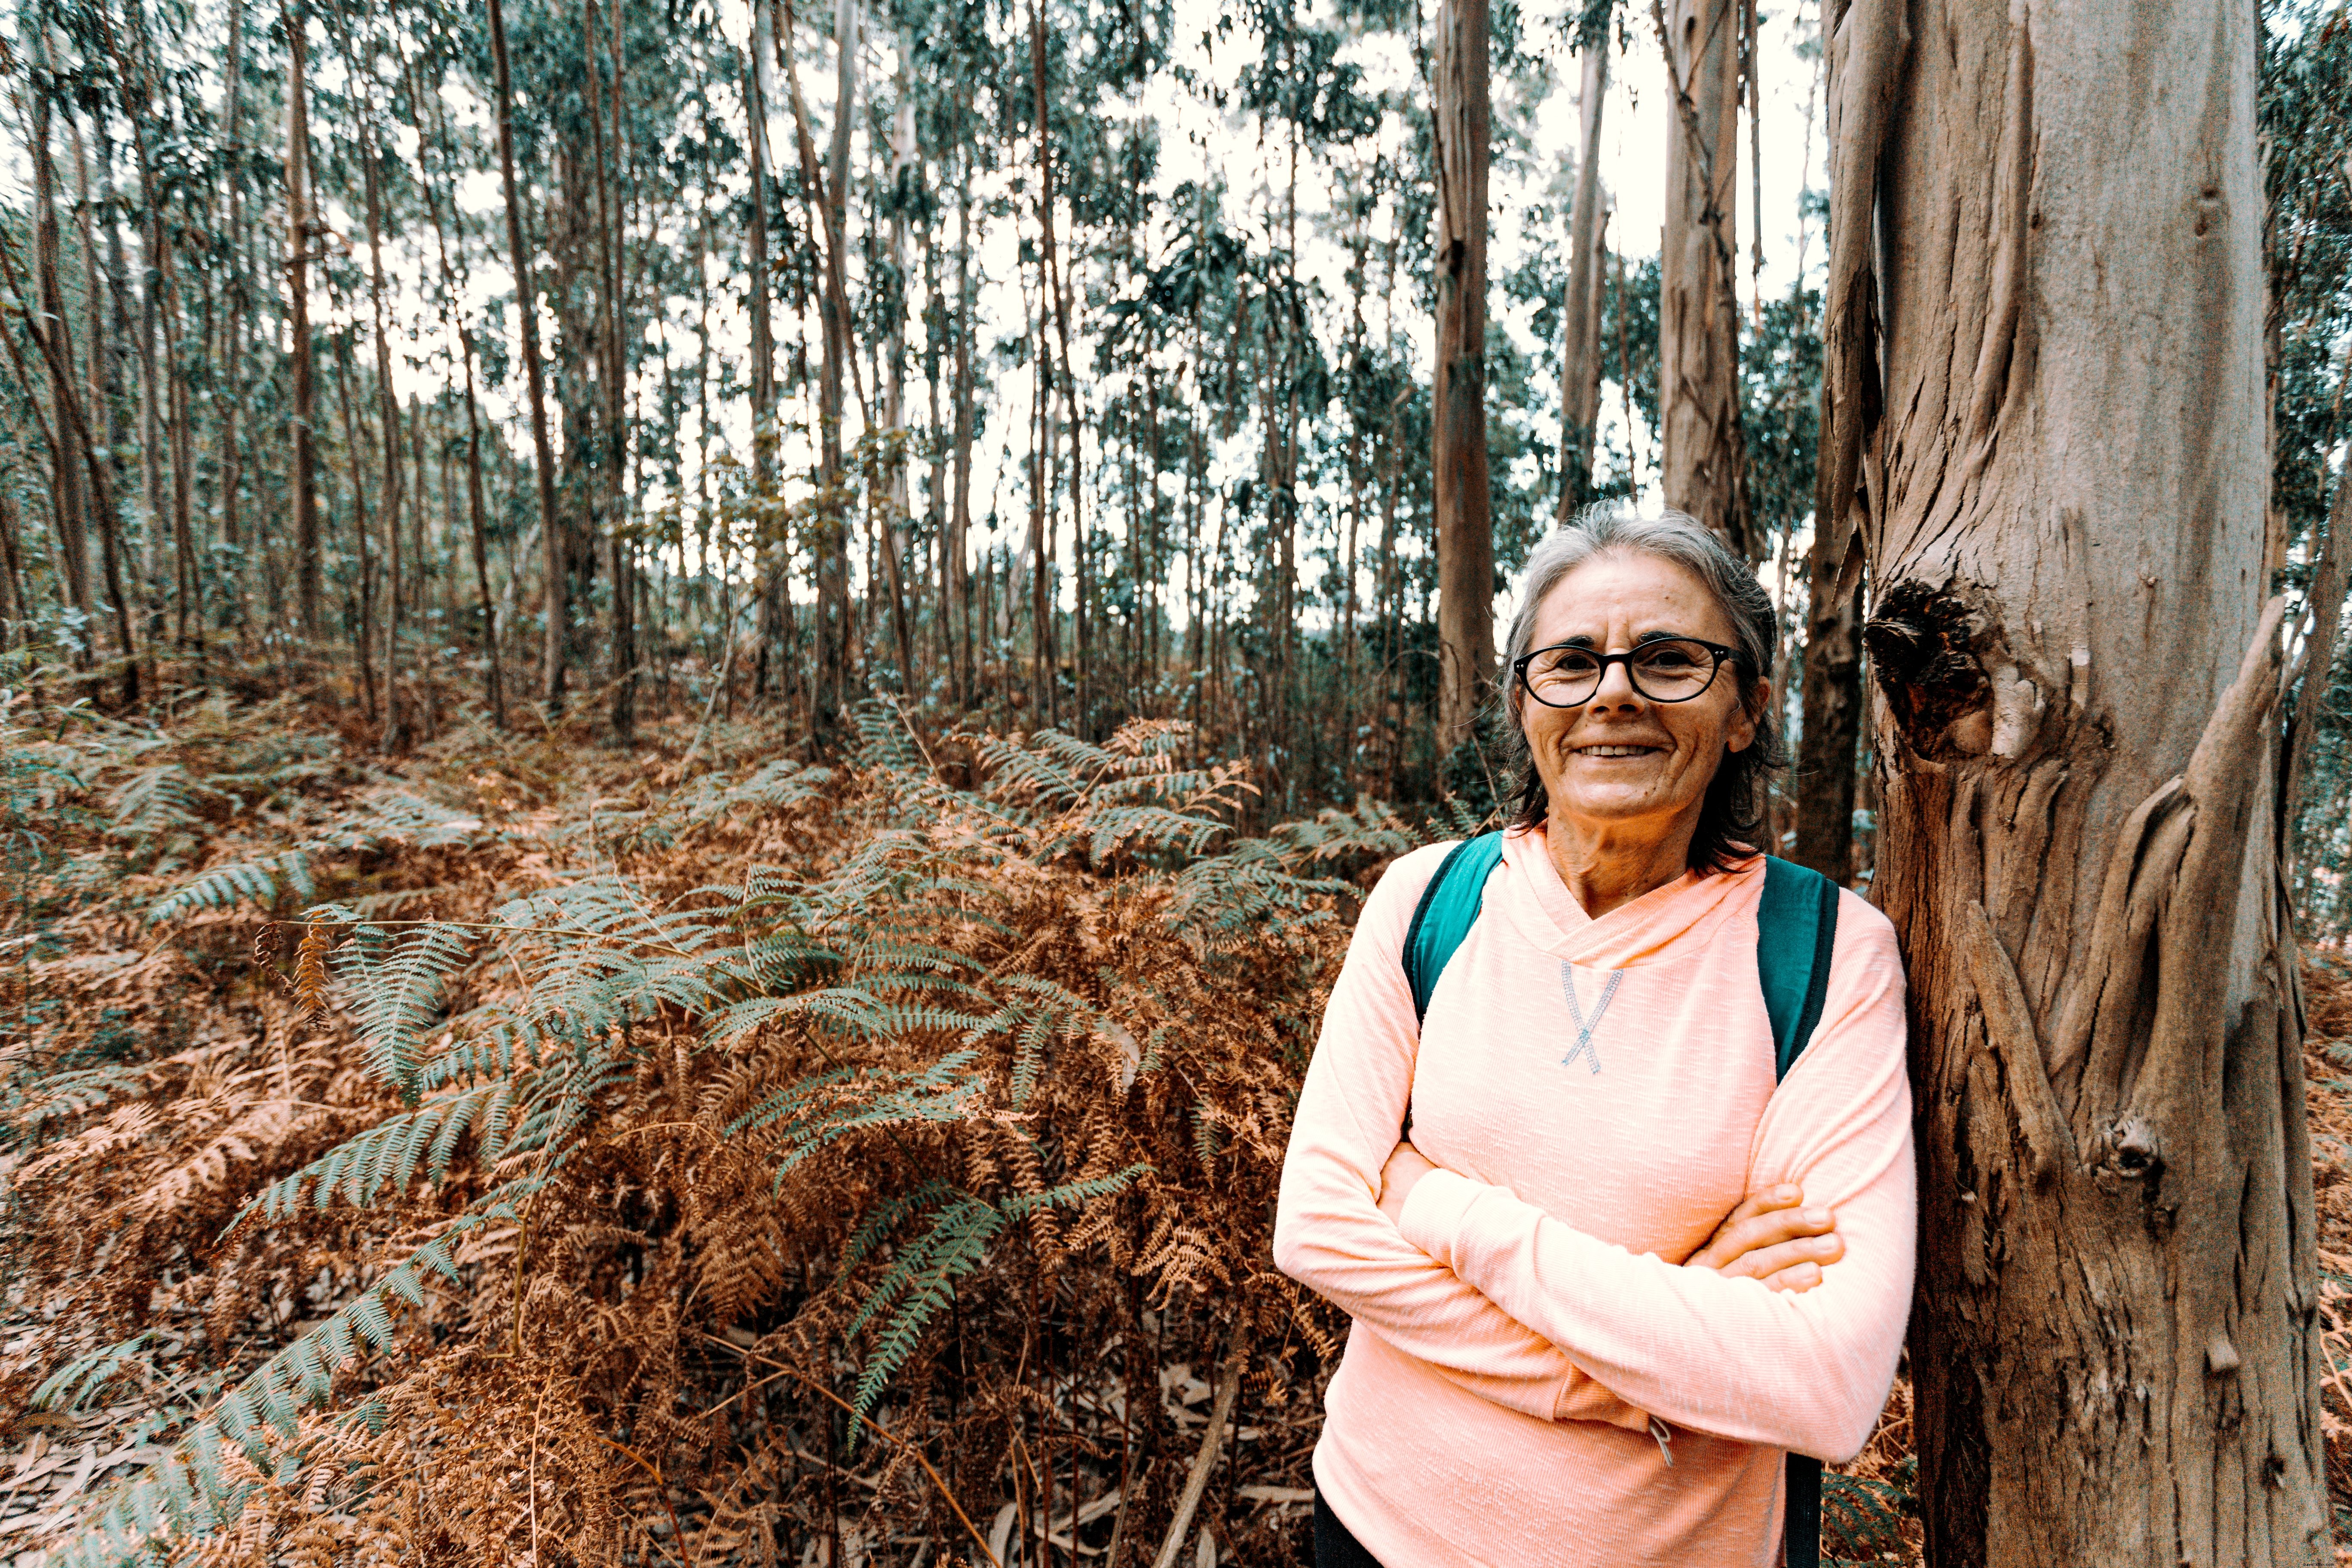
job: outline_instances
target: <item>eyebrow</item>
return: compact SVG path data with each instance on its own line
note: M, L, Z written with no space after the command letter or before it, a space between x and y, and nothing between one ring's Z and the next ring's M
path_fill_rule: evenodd
M1665 630L1652 630L1638 634L1631 646L1637 647L1653 642L1664 640L1703 640L1683 632ZM1593 638L1587 635L1578 635L1568 637L1549 647L1591 649L1598 646Z

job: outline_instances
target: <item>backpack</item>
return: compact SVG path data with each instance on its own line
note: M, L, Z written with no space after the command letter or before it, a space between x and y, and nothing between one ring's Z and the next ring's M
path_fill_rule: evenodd
M1769 856L1759 912L1758 963L1760 985L1772 1031L1777 1081L1784 1077L1811 1039L1822 1011L1837 921L1838 886L1822 873ZM1502 834L1496 831L1464 841L1449 853L1420 898L1408 931L1402 956L1418 1020L1424 1015L1437 981L1480 912L1486 881L1502 856ZM1822 1470L1820 1460L1792 1453L1787 1456L1785 1478L1785 1568L1819 1568Z

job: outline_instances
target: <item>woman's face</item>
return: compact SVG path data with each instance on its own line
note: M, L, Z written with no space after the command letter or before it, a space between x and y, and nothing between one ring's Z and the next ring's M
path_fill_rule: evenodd
M1654 702L1635 689L1622 660L1606 666L1598 688L1576 707L1551 708L1531 699L1514 675L1511 697L1549 801L1550 819L1605 832L1649 829L1639 836L1661 839L1696 822L1710 782L1727 752L1750 745L1756 731L1739 700L1746 671L1727 660L1701 696L1679 702ZM1623 652L1656 637L1689 637L1727 647L1738 645L1735 626L1696 574L1678 564L1638 551L1611 551L1594 556L1562 577L1538 606L1531 650L1571 644L1606 653Z

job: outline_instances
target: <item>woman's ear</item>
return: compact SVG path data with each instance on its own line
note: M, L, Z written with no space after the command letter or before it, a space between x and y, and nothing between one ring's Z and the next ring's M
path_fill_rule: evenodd
M1759 730L1759 716L1767 711L1773 696L1769 679L1759 679L1746 693L1736 710L1727 733L1727 753L1738 753L1754 743Z

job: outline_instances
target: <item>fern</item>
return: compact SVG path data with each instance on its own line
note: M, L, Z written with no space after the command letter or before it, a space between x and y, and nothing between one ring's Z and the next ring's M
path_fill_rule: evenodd
M272 910L288 899L308 900L315 897L316 886L308 851L294 848L257 861L238 862L213 868L183 884L149 907L147 923L159 924L201 911L227 910L243 904Z
M418 1089L418 1042L437 1020L448 977L468 958L473 943L468 932L448 925L430 923L396 941L377 926L362 924L332 955L340 981L352 995L352 1009L361 1026L362 1040L371 1071L413 1104Z
M1822 1476L1822 1508L1825 1563L1876 1563L1891 1553L1907 1555L1910 1548L1904 1532L1904 1521L1916 1513L1916 1500L1911 1489L1916 1480L1916 1458L1908 1458L1896 1467L1894 1479L1878 1479L1825 1471Z
M858 1379L852 1404L861 1416L873 1411L892 1379L919 1346L923 1331L953 1299L956 1283L982 1264L991 1242L1009 1226L1044 1210L1074 1205L1121 1193L1150 1167L1138 1165L1106 1176L1067 1183L1037 1194L1015 1194L996 1205L934 1182L881 1207L851 1244L856 1258L873 1247L877 1236L908 1214L934 1201L939 1204L924 1234L899 1250L892 1267L866 1297L843 1332L852 1339L895 1303L898 1309L883 1322Z
M28 1401L35 1409L75 1411L84 1408L107 1384L124 1373L144 1368L142 1352L153 1331L147 1331L70 1361L37 1385Z

